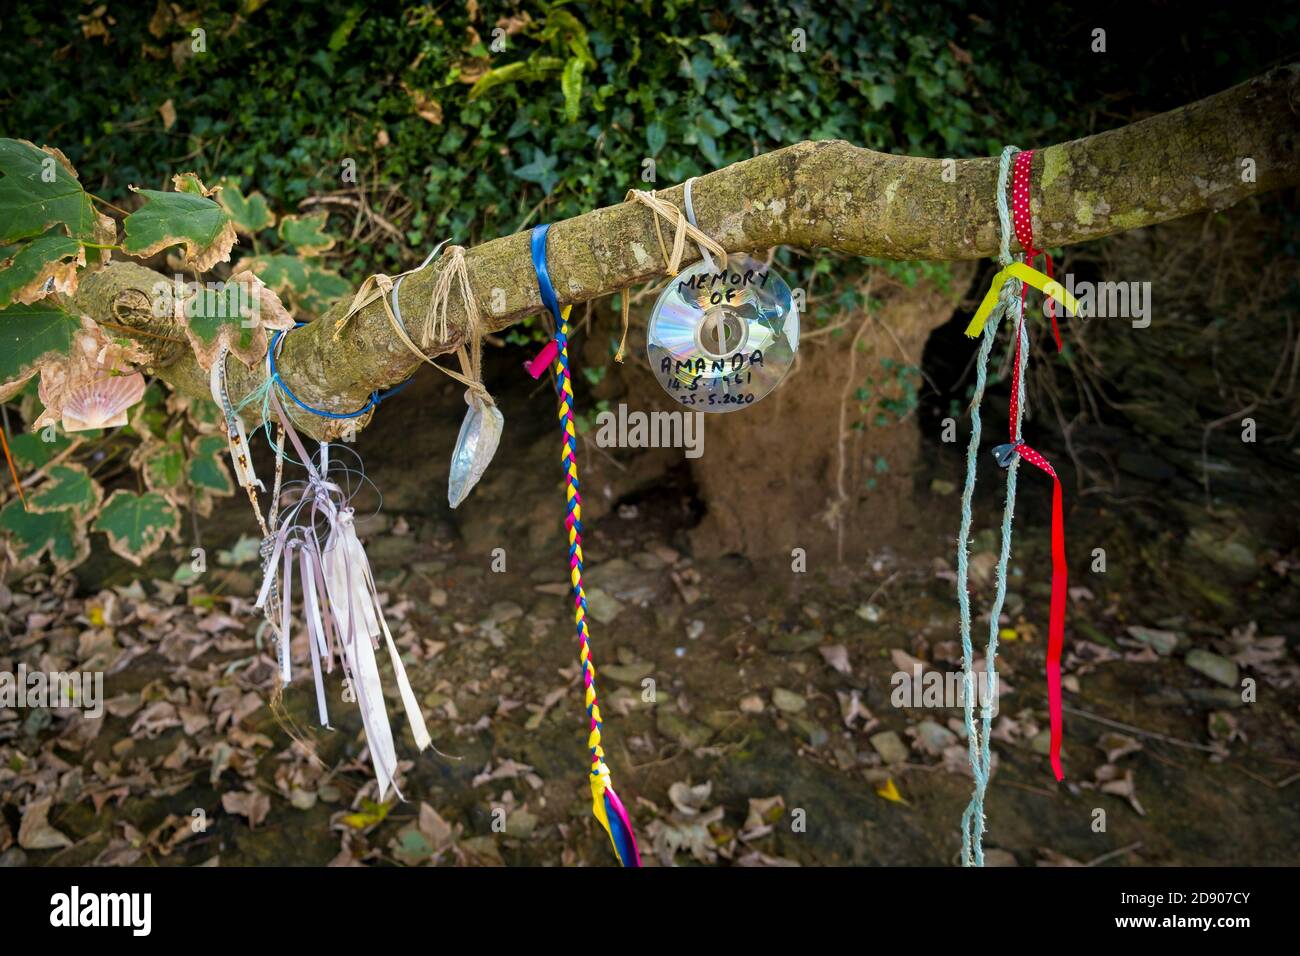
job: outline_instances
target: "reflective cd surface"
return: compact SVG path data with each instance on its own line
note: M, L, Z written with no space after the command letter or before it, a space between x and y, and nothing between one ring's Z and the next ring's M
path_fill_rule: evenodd
M678 274L657 300L649 320L647 350L652 372L667 392L681 405L696 411L723 413L750 406L773 390L789 370L798 347L799 319L788 284L775 270L744 254L730 254L726 264L699 262Z

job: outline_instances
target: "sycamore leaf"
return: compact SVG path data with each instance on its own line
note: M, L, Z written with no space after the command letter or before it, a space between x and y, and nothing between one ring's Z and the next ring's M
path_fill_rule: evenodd
M336 241L335 237L324 231L328 216L325 211L305 216L287 215L281 219L279 230L280 239L286 244L293 247L300 256L307 257L315 256L332 248Z
M182 192L209 198L214 196L219 192L220 188L207 189L199 178L196 173L190 172L174 174L172 181L175 192Z
M144 258L175 245L183 244L186 262L199 272L208 270L215 264L228 261L237 237L231 217L221 205L213 200L194 174L182 174L173 178L178 191L168 192L130 187L147 200L144 206L127 216L124 222L125 236L123 247L129 254Z
M72 239L110 246L116 242L116 226L111 218L98 213L82 187L72 166L60 151L52 147L38 148L28 141L0 138L0 244L9 244L18 240L41 236L54 226L63 226Z
M224 282L209 282L184 304L185 333L200 366L210 370L223 344L246 366L252 367L264 358L268 344L267 329L280 330L292 328L293 319L273 290L251 271L240 271Z
M230 216L237 231L251 237L262 231L275 225L276 218L262 194L256 191L245 196L235 183L223 180L217 199Z
M228 441L223 435L197 436L191 446L191 455L186 464L187 479L194 496L194 508L202 516L208 516L211 512L214 498L232 496L235 490L235 484L225 464L225 456L228 452Z
M103 491L83 466L76 464L59 464L50 468L47 481L38 490L28 496L28 510L42 514L61 511L69 511L79 518L84 519L94 514L103 500Z
M54 226L43 235L21 246L10 260L0 268L0 308L12 303L31 304L41 299L51 292L70 295L76 291L78 269L86 264L84 247Z
M175 539L181 522L178 510L158 492L151 492L138 495L130 491L119 489L106 501L93 526L94 530L104 532L108 537L110 550L136 565L140 565L159 548L168 533Z
M71 349L74 335L82 328L82 319L59 306L43 302L10 306L0 310L0 401L7 400L20 391L27 380L36 375L44 364L67 358Z
M9 559L21 568L36 564L43 553L48 553L56 572L61 574L81 563L89 554L90 546L84 525L77 520L76 513L70 510L41 513L24 509L21 502L17 498L0 510L0 536Z

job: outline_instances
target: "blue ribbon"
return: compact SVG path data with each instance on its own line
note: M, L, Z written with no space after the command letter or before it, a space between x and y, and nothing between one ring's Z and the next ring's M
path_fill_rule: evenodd
M377 406L383 401L399 392L409 384L410 378L394 387L383 392L377 389L372 392L366 404L359 410L348 413L334 413L307 405L292 392L281 377L276 366L275 356L279 340L287 330L278 330L273 334L267 355L269 379L274 382L289 399L300 408L312 414L329 419L342 420L359 417ZM300 322L293 327L298 328L308 324Z
M558 326L561 319L559 302L547 268L547 238L550 227L549 223L536 226L531 230L530 244L532 261L543 303L552 314Z

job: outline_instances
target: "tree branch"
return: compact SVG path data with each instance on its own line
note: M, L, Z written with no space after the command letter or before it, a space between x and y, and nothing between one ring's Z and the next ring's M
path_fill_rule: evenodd
M893 259L963 260L991 256L997 251L996 157L953 161L886 155L839 141L803 142L700 176L692 195L700 227L732 252L787 245ZM1033 161L1035 235L1051 247L1074 244L1210 209L1224 208L1248 196L1300 183L1300 64L1291 64L1196 103L1115 130L1039 150ZM281 373L298 396L320 408L340 412L362 407L372 390L402 382L422 364L396 338L380 302L359 311L336 341L333 332L351 297L312 324L289 335L282 354ZM562 304L588 301L665 274L651 214L644 206L626 202L554 224L549 237L549 269ZM488 331L501 330L542 309L532 270L526 231L477 246L466 255L469 276ZM153 320L137 303L149 300L160 274L131 263L117 262L84 277L73 304L96 320L148 330ZM162 379L188 394L207 395L207 378L189 353L176 357L159 353L156 370ZM427 311L436 271L431 268L405 279L399 301L409 328L419 328ZM464 340L466 319L459 296L453 295L449 315L452 335L428 348L431 356L454 350ZM230 362L230 394L241 397L262 381L264 371ZM298 412L295 422L315 437L338 437L344 425ZM683 187L675 186L658 194L680 207ZM692 246L684 261L699 258Z

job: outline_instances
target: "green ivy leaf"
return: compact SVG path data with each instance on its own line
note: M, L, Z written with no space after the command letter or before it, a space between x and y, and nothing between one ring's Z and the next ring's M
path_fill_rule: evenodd
M310 287L310 267L305 261L295 256L286 254L269 254L240 259L240 268L247 266L270 288L277 293L302 294Z
M177 500L180 496L186 471L186 460L183 446L179 432L172 432L163 442L148 440L141 444L132 458L134 464L140 468L147 488L151 491L161 492L170 499Z
M119 489L113 493L101 510L93 526L93 530L105 533L108 537L110 550L138 566L158 549L168 534L175 538L180 524L179 510L160 494L153 491L138 495L129 491Z
M194 427L201 431L218 428L223 420L223 416L220 407L213 401L195 396L186 396L184 406Z
M0 526L6 551L13 562L23 566L33 564L47 552L57 573L63 573L85 560L90 550L89 541L83 525L79 524L73 511L58 511L43 513L25 510L19 500L15 499L0 510Z
M221 205L206 196L187 191L168 192L130 187L148 200L143 207L127 216L124 222L126 236L122 247L133 256L146 257L172 246L184 244L186 261L199 271L205 271L217 263L229 261L231 250L237 239L231 217Z
M237 184L224 180L219 191L216 195L217 200L230 216L237 231L251 237L262 231L275 225L276 218L263 195L256 191L245 196Z
M16 463L22 470L37 470L43 467L51 460L70 446L73 440L65 434L61 434L55 429L53 441L46 442L41 435L27 432L13 434L9 439L10 448Z
M514 175L522 179L539 184L545 193L549 195L559 180L559 175L555 172L558 160L556 156L544 154L539 148L534 148L534 158L531 162L514 170Z
M199 514L205 516L211 512L213 498L233 495L235 488L234 481L226 467L224 458L228 451L227 439L222 435L198 436L191 446L191 456L187 462L187 478L195 496L195 507Z
M656 120L649 123L646 128L646 135L647 143L651 156L657 156L667 143L667 130L661 122Z
M41 514L63 511L70 511L79 518L88 518L99 508L103 497L102 490L83 466L76 464L60 464L52 467L48 474L48 480L34 493L28 495L28 507L30 511Z
M720 167L724 164L713 137L702 131L698 133L698 143L700 151L713 167Z
M0 272L0 309L14 302L29 304L45 297L48 279L54 278L52 290L68 294L76 290L76 267L86 264L82 244L69 237L56 226L40 236L21 246L11 260ZM63 260L73 259L71 266L62 266Z
M300 295L298 300L307 311L317 314L322 313L336 301L352 292L353 286L341 275L329 269L313 267L307 271L307 289Z
M287 215L280 221L279 234L281 241L295 249L300 256L307 257L315 256L332 248L336 242L335 237L324 231L328 216L326 211L305 216Z
M0 310L0 401L6 400L19 392L26 381L36 375L43 363L68 355L74 333L82 327L80 318L58 306L43 302L12 305Z
M895 100L895 89L891 86L878 84L868 87L865 91L872 108L876 110L881 110L886 104L892 104Z

